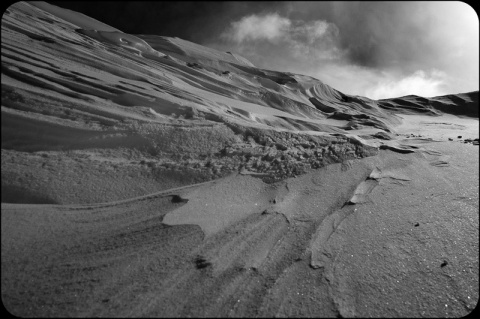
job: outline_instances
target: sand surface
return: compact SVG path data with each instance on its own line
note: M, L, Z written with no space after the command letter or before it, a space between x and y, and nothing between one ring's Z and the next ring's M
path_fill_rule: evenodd
M275 184L266 184L254 177L237 175L196 186L179 189L121 202L92 205L36 205L2 204L2 293L4 305L14 314L22 316L202 316L375 316L415 317L428 316L462 316L473 310L478 302L478 147L452 142L421 143L425 151L401 155L386 149L377 156L336 164ZM349 202L360 195L364 198L354 204ZM361 187L371 180L373 187Z
M222 52L183 40L153 35L131 35L75 12L40 2L18 2L8 8L2 18L2 132L1 285L3 305L11 314L22 317L463 317L477 307L479 290L479 148L478 91L431 98L412 96L376 101L339 92L316 79L302 75L260 69L236 53Z

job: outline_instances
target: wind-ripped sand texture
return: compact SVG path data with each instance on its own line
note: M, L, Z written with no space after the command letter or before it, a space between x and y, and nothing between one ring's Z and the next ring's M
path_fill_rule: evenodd
M479 202L478 91L428 99L414 96L376 101L342 93L308 76L259 69L239 55L209 49L177 38L126 34L89 17L40 2L18 2L7 9L2 18L2 135L1 274L2 302L9 312L18 316L51 317L75 316L238 317L276 316L303 317L461 317L471 312L478 303Z

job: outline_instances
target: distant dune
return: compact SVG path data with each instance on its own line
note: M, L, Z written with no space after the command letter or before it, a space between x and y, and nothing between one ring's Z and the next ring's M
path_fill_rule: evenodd
M158 316L162 317L213 316L365 317L464 316L478 303L478 91L427 98L413 95L379 100L345 94L310 76L259 68L235 52L223 52L180 39L153 35L131 35L82 14L41 2L16 2L2 16L2 156L2 300L8 311L17 316Z
M413 95L398 98L378 100L378 104L382 108L393 110L397 113L408 114L416 114L420 113L432 115L440 115L444 113L478 118L479 114L478 99L479 91L473 92L447 95L430 98L426 98Z

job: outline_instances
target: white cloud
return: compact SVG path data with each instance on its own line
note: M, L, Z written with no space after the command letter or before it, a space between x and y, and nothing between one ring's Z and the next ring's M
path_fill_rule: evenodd
M304 74L308 74L320 80L338 90L347 94L363 96L376 100L381 99L398 97L408 95L416 95L426 97L430 97L444 95L451 93L451 82L456 80L444 72L436 69L426 70L418 70L408 75L404 75L399 69L381 70L358 66L346 63L336 63L321 65L308 69L303 69Z
M270 14L262 16L252 15L241 18L240 20L231 24L231 28L222 34L222 37L232 40L238 43L250 40L261 40L265 39L270 40L274 40L284 36L285 32L289 29L291 22L289 19L281 17L277 14Z
M345 55L338 45L338 39L339 31L335 24L320 20L315 20L306 22L301 20L291 20L276 13L270 13L263 15L253 15L246 16L237 21L231 23L229 28L222 33L221 38L232 44L236 49L239 54L250 55L246 57L255 60L263 60L266 53L270 57L274 56L277 58L290 58L296 60L290 62L296 64L300 61L317 64L327 60L338 60ZM251 52L253 48L256 52Z
M309 23L298 25L292 29L293 33L301 36L305 36L309 44L313 44L316 40L320 39L328 33L332 25L325 21L321 20L317 20Z
M291 20L274 13L263 15L252 15L246 16L235 22L232 22L230 26L220 37L237 43L257 41L257 42L267 40L275 44L281 41L296 47L302 46L303 47L317 45L321 42L331 40L338 35L338 29L334 24L321 20L317 20L306 22L299 20Z
M365 95L370 98L375 99L379 99L397 97L408 95L417 95L425 97L431 97L441 95L443 94L447 79L446 73L437 70L433 70L428 74L422 70L418 70L411 75L398 79L385 77L377 81L376 85L366 90Z

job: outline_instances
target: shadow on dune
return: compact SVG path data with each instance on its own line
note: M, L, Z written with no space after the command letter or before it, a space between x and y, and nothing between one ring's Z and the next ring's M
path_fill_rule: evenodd
M32 204L58 204L57 202L50 198L42 194L37 194L30 190L29 189L13 185L4 185L2 182L1 191L1 203Z

